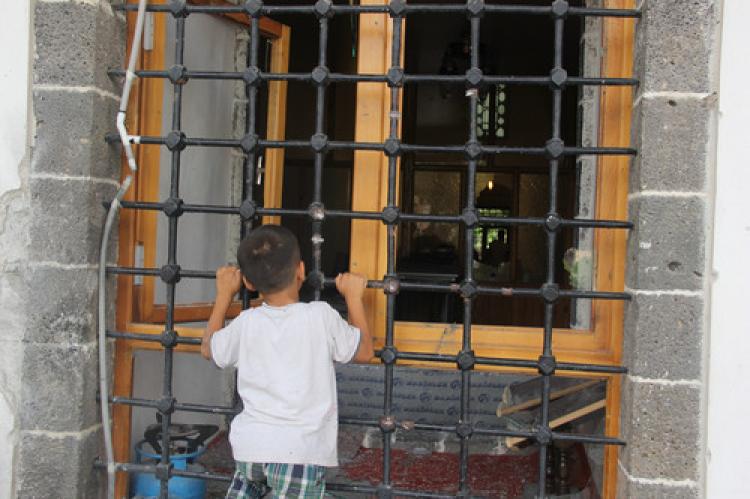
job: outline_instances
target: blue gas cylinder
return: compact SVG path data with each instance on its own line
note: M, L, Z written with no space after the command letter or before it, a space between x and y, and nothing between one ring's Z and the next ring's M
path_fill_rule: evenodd
M206 480L195 478L176 476L169 479L168 486L169 499L204 499L206 491ZM159 497L160 491L160 482L153 473L135 473L131 480L131 497L138 499L155 499ZM195 451L191 453L170 455L170 460L175 470L205 471L201 465L190 463L206 451L206 447L201 446ZM143 446L147 441L144 440L135 445L136 457L136 462L140 463L145 459L158 462L162 456L144 451Z

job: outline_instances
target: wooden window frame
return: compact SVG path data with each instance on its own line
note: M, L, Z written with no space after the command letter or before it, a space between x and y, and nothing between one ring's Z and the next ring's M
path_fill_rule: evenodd
M553 350L557 361L618 366L622 357L624 302L613 300L593 300L590 330L554 328ZM542 351L543 329L531 327L477 325L472 327L472 347L477 356L536 360ZM597 163L596 208L594 219L627 220L628 169L630 160L629 156L600 156ZM382 153L375 151L356 151L354 158L352 211L381 211L387 204L387 182L388 160ZM419 322L396 322L394 326L395 347L403 351L454 355L461 350L462 325ZM601 88L599 115L599 146L604 147L629 147L632 104L632 88L625 86L605 86ZM390 95L386 85L377 83L358 83L355 141L383 143L389 134ZM351 232L351 269L380 280L386 272L387 255L386 226L379 221L353 220ZM594 239L596 262L594 290L620 292L624 290L627 233L620 229L596 229ZM387 15L370 15L360 17L358 73L383 74L389 69L393 23ZM609 77L631 78L633 63L634 19L603 18L602 42L605 49L600 73ZM620 375L597 375L608 379L604 434L615 437L619 434ZM386 299L382 291L370 290L365 297L377 349L384 346ZM603 497L615 497L618 448L605 446ZM635 9L635 0L604 0L604 8ZM400 360L398 364L436 367L436 363ZM361 4L382 5L386 0L362 0ZM491 366L476 366L481 370L510 370ZM593 377L592 374L566 373L571 376ZM378 243L372 243L374 233Z
M133 276L117 275L116 327L118 331L158 336L163 332L166 306L154 304L154 279L144 279L143 285L135 285ZM158 212L139 210L121 210L120 215L118 261L123 266L136 266L136 245L143 245L143 266L156 266L156 228ZM162 106L166 80L159 78L145 78L139 80L131 93L127 118L127 126L132 134L162 136ZM136 145L135 152L139 169L136 173L133 185L124 197L126 201L158 201L161 146ZM161 343L148 341L116 339L113 396L132 397L134 354L135 350L162 350ZM289 27L264 16L259 23L261 33L271 39L271 71L282 73L288 70L291 31ZM287 81L269 82L268 137L274 140L285 139ZM268 207L280 207L283 177L284 149L268 149L265 160L266 166L264 198ZM129 462L132 414L132 407L116 403L113 407L113 439L115 458L117 462ZM153 29L153 50L141 50L140 58L142 70L162 70L165 63L167 14L155 14ZM212 303L175 306L175 322L201 321L208 318ZM128 485L127 473L117 472L115 497L126 497ZM181 337L200 338L203 332L200 328L179 326L174 328ZM127 11L127 48L132 47L136 13ZM249 27L248 17L242 14L224 14L220 16ZM231 5L224 0L188 0L192 5ZM199 346L179 344L173 350L183 353L199 353ZM230 315L239 314L242 305L238 302L231 306ZM123 178L130 171L124 158L122 164ZM276 217L264 217L264 224L277 222ZM151 4L166 4L168 0L152 0ZM128 0L128 3L137 4L139 0Z

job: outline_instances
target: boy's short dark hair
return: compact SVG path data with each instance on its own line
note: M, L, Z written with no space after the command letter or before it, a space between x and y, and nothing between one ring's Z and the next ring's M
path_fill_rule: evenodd
M251 231L240 244L237 253L237 258L242 274L254 287L258 291L265 294L277 292L287 287L294 281L300 260L300 251L298 242L292 231L277 225L263 225Z

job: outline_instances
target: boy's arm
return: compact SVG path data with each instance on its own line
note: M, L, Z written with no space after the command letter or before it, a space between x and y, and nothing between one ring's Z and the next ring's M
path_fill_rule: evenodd
M372 338L363 303L363 294L367 284L367 280L363 275L346 273L348 274L340 274L336 279L336 285L338 290L344 297L347 304L349 323L360 330L360 340L358 349L352 360L356 362L365 363L370 361L374 355Z
M212 360L211 345L211 338L215 332L223 328L226 315L234 297L241 287L241 274L238 268L231 266L226 266L218 269L216 273L216 299L205 330L203 336L201 346L201 355L208 360Z

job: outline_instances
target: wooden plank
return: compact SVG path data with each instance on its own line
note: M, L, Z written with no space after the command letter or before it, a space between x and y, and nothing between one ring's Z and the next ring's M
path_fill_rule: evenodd
M606 404L606 399L602 399L564 415L549 422L549 427L553 429L592 413L598 410L605 408ZM529 439L526 437L506 437L505 442L506 447L512 448Z
M381 211L387 202L387 159L380 151L355 151L352 178L352 211ZM387 136L389 107L388 88L384 83L357 83L357 96L355 126L355 142L383 142ZM350 269L373 279L382 278L385 261L385 226L379 221L353 220L351 226L350 259ZM384 74L389 66L392 22L385 13L360 16L357 73ZM375 341L382 343L385 332L385 296L380 290L368 290L365 294L365 306L369 313L369 318ZM361 5L383 5L387 0L362 0Z
M183 322L198 322L207 320L213 307L213 303L198 303L187 305L177 305L174 309L174 322L178 323ZM166 321L166 312L167 310L165 305L157 305L153 307L151 315L146 322L163 323ZM227 319L235 318L242 310L242 303L238 301L234 301L230 306L227 313Z
M288 82L284 81L273 81L268 84L269 91L267 121L267 134L268 140L285 140ZM282 196L284 173L284 149L279 148L265 150L266 172L264 182L264 207L278 208L282 207ZM270 71L274 73L283 73L288 72L290 52L291 27L283 26L280 37L272 42ZM281 218L277 216L263 217L263 224L280 224Z
M517 412L531 409L541 404L542 398L536 397L514 405L504 406L502 401L498 407L496 413L498 417L508 416ZM572 386L551 392L549 396L550 401L556 400L561 398L584 390L602 382L600 379L592 379L594 380L585 381ZM534 380L538 382L538 377ZM510 388L509 385L506 390ZM505 393L503 397L505 400Z
M631 142L630 134L632 107L632 89L628 87L604 87L601 95L600 114L603 120L600 141L603 145L629 146ZM600 162L598 174L611 176L612 180L601 184L597 193L597 217L627 220L627 199L629 166L631 159L627 157L603 157ZM633 73L633 53L635 21L631 19L620 19L608 18L603 21L603 38L607 47L603 67L603 74L612 77L631 77ZM611 270L609 276L597 271L597 289L624 290L627 233L609 230L606 239L597 245L604 258L611 258L606 264ZM607 344L604 348L610 352L613 362L620 363L622 358L623 328L623 314L624 306L622 302L611 302L599 317L594 318L596 328L602 328ZM621 388L621 376L611 377L607 387L605 422L605 435L615 437L619 435ZM602 497L606 499L616 498L618 468L617 464L619 448L611 445L605 447L604 453ZM610 8L635 9L635 0L606 0L605 6ZM606 304L595 301L595 311Z

